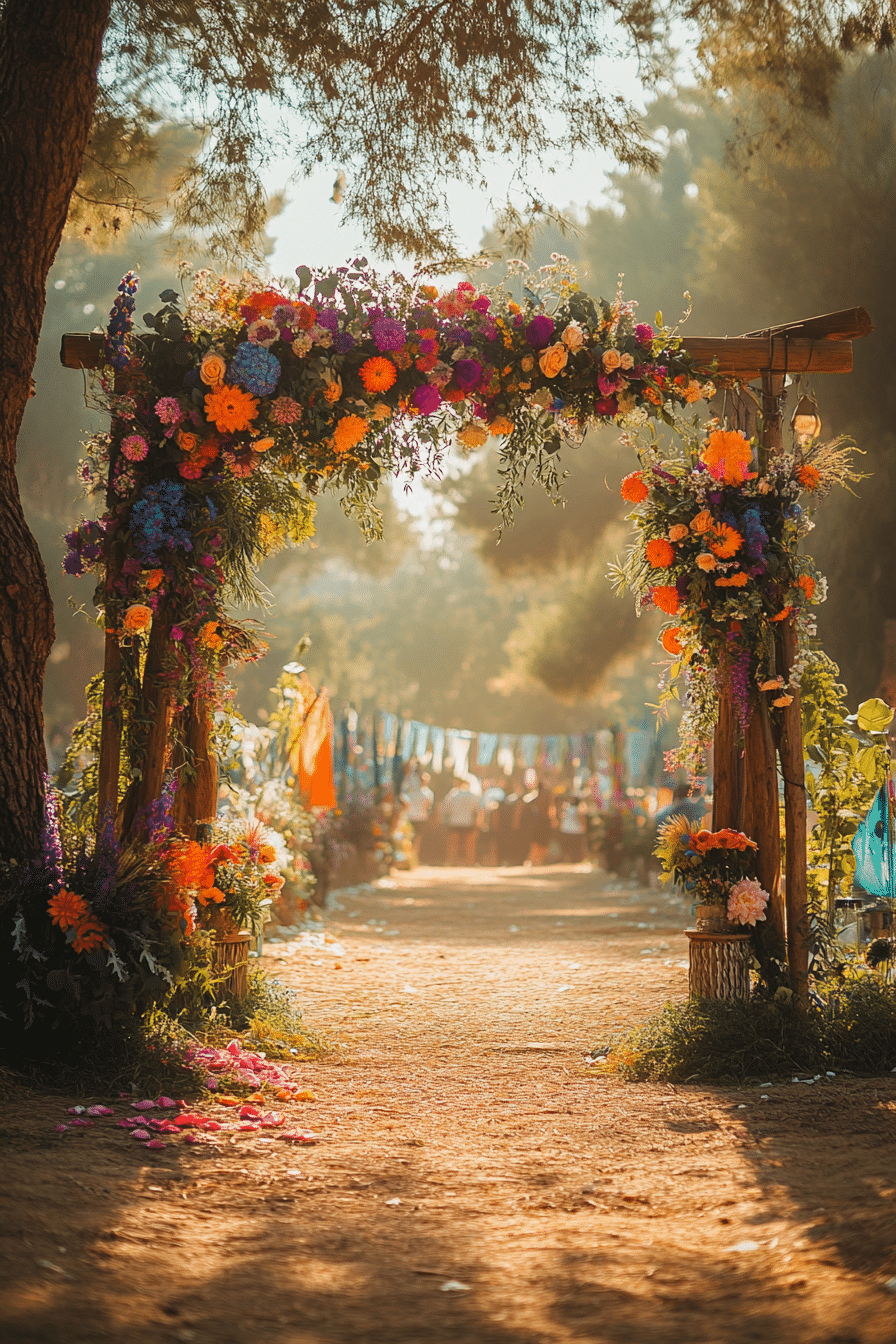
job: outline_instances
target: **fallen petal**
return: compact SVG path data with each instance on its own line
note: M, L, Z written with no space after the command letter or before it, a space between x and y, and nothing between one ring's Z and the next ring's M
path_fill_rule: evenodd
M145 1141L150 1139L151 1135L149 1131L141 1128L138 1128L131 1131L131 1138L141 1141Z
M144 1145L149 1149L154 1150L164 1149L167 1146L161 1139L155 1138L157 1139L152 1139Z
M155 1102L147 1099L131 1103L132 1109L143 1111L149 1110L155 1108Z

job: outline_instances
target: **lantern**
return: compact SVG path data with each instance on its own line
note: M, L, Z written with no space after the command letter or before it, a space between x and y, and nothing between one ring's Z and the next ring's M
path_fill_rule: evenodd
M804 442L817 438L821 431L821 420L815 398L805 393L800 398L795 408L791 421L791 427L799 442Z

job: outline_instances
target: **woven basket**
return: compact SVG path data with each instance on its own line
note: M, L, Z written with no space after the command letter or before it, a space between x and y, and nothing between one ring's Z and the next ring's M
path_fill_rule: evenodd
M237 998L245 998L249 993L248 953L251 937L248 933L238 932L227 934L219 933L215 938L213 957L213 967L216 977L227 972L226 978L221 980L217 988L219 995Z

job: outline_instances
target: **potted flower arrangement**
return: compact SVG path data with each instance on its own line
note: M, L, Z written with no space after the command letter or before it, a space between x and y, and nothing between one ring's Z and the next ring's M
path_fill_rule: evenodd
M675 880L694 898L697 926L700 931L722 933L739 931L737 926L755 926L758 920L764 920L769 897L755 878L756 843L742 832L727 828L716 831L693 829L685 816L676 816L660 827L655 852L664 867L664 881Z

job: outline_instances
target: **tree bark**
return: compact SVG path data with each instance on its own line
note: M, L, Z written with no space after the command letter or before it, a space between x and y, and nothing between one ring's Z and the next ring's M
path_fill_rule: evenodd
M96 95L96 79L111 0L6 0L0 18L0 379L0 736L5 749L0 754L0 859L25 859L37 851L42 821L46 759L43 737L42 688L46 663L54 638L52 603L38 546L26 523L15 478L16 443L28 398L44 309L46 279L57 251L88 141Z

